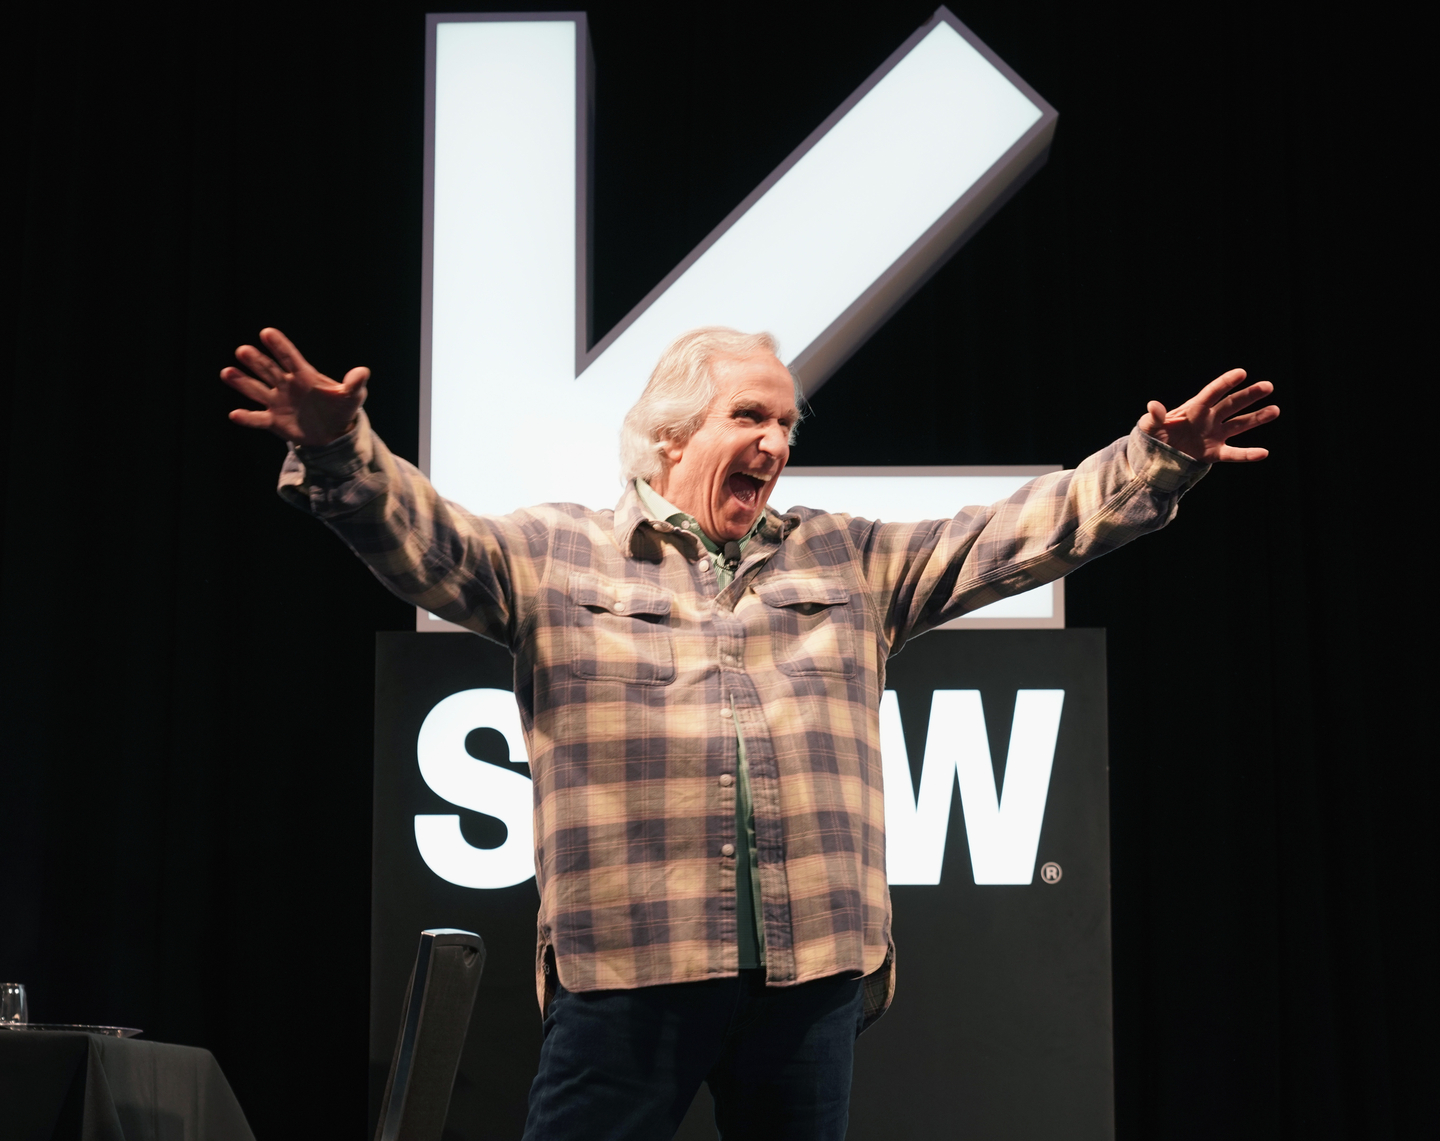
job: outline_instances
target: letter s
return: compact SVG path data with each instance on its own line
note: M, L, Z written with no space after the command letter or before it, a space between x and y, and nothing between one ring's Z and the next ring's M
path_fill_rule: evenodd
M523 775L473 758L465 749L466 736L476 728L494 728L505 737L513 758L527 755L521 725L513 694L499 689L469 689L444 698L428 713L418 733L417 750L420 772L427 785L447 802L500 819L509 830L505 842L493 850L470 846L461 833L459 815L416 815L414 824L417 847L426 865L444 880L467 888L496 889L523 883L534 875L534 861L532 781Z

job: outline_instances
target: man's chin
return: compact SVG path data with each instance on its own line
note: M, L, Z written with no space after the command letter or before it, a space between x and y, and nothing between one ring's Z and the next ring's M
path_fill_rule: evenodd
M737 541L749 533L755 522L760 517L761 511L753 511L743 515L729 515L720 525L721 534L717 537L720 542Z
M770 486L758 489L754 497L746 501L732 494L726 496L720 509L715 512L714 521L723 533L715 538L722 542L741 539L748 534L756 522L763 514L768 502Z

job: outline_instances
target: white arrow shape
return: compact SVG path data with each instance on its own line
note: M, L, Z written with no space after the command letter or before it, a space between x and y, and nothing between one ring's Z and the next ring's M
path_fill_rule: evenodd
M430 17L426 248L422 378L422 463L443 493L482 513L503 512L538 501L572 501L607 507L618 497L618 427L668 341L698 324L723 324L777 334L787 361L811 393L1044 161L1056 113L943 7L847 100L616 328L587 352L584 284L589 171L588 32L583 14ZM910 518L899 498L889 518Z

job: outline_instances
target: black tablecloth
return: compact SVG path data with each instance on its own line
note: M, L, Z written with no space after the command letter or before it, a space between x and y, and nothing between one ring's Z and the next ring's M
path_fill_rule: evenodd
M255 1141L230 1085L208 1050L137 1039L121 1039L79 1032L2 1030L0 1034L0 1136L10 1141Z

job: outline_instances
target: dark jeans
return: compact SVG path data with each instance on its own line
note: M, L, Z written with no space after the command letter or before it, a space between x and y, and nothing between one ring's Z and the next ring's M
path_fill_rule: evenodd
M745 971L735 978L625 990L572 993L560 987L546 1019L539 1072L531 1089L524 1141L671 1141L703 1080L711 1086L719 1132L726 1141L842 1141L847 1127L854 1044L863 1017L861 980L833 978L790 987L766 988L762 971Z

